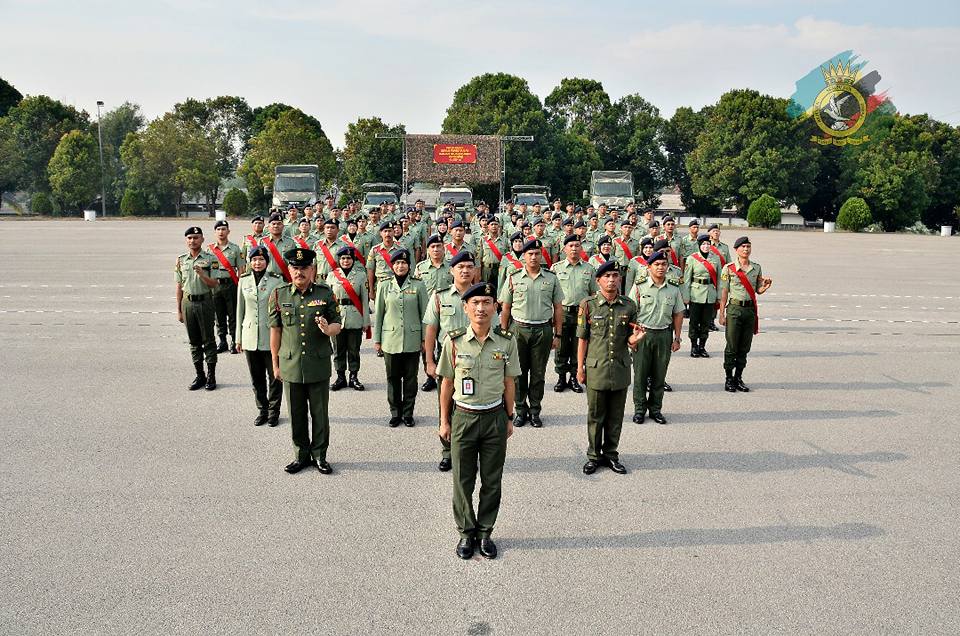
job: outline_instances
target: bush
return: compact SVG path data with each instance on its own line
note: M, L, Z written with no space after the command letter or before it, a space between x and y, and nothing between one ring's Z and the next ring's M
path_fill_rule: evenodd
M41 215L49 215L53 214L54 210L53 202L48 194L44 192L38 192L32 196L30 208L33 213Z
M857 197L851 197L844 202L839 211L836 222L839 229L847 230L857 232L862 230L873 222L872 214L868 205L864 199Z
M778 201L768 194L763 194L758 199L751 203L748 209L747 220L749 225L769 228L780 224L781 220L781 209Z
M903 229L904 233L923 235L931 235L936 234L920 221L916 221L912 226L910 226Z
M245 216L249 209L249 202L245 193L241 190L237 188L231 188L225 195L223 201L223 208L230 217Z
M128 187L124 192L120 205L120 214L123 216L131 216L142 215L147 212L147 202L144 194L140 190Z

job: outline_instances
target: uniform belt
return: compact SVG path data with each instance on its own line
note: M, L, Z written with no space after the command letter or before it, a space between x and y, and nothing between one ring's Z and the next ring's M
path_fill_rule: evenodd
M502 409L503 405L502 400L491 406L489 405L485 405L481 407L474 407L457 402L455 404L456 409L469 413L478 414L491 413Z
M670 329L670 326L667 326L658 328L645 325L641 325L645 328L646 331L664 331Z
M230 285L234 284L234 282L232 278L228 276L226 277L219 278L215 279L218 280L221 285L227 284Z
M525 321L514 318L514 321L522 326L529 327L536 327L546 325L550 323L550 319L542 321L536 322L529 321Z
M186 294L186 299L191 302L201 302L206 300L210 298L210 293L204 294L196 294L198 295L190 294Z
M745 300L729 299L729 304L735 305L743 307L752 307L754 304L752 300Z
M712 280L708 278L693 278L692 281L701 284L712 284Z
M564 311L571 312L580 310L579 309L579 304L574 304L576 305L564 305Z
M339 299L339 304L342 306L353 306L353 304L352 300L348 297L347 298L343 298Z

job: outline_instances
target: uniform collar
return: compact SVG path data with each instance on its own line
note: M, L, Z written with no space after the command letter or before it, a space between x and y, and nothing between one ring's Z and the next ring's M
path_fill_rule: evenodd
M314 284L312 283L308 286L306 290L302 292L294 285L291 283L293 290L293 294L299 294L303 296L309 295L313 292L314 288Z
M466 337L467 340L477 340L479 343L479 339L475 333L472 324L467 328ZM488 331L485 341L490 340L494 334L493 328L493 324L491 321L491 325Z
M607 300L602 293L598 292L597 297L602 304L613 305L618 304L622 304L622 298L619 294L612 302Z

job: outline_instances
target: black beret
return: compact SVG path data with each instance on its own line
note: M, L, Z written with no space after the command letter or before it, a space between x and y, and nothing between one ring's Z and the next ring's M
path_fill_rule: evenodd
M433 244L444 244L440 236L436 234L432 234L434 235L429 236L426 242L428 247Z
M490 223L495 223L499 225L500 223L499 219L494 215L490 215L486 217L488 221L488 225Z
M262 257L268 261L268 263L270 259L268 247L262 245L258 245L250 248L248 252L248 261L257 256Z
M641 248L647 245L652 245L653 243L653 238L646 236L640 240L640 246Z
M385 221L379 225L379 231L389 230L393 230L393 226L392 222L388 221Z
M451 268L458 264L465 262L475 263L475 259L473 255L470 251L464 249L460 251L454 256L450 259L449 265Z
M717 230L721 229L719 228L721 227L717 224L715 223L708 225L708 231Z
M633 227L633 222L631 222L628 217L620 223L621 227L628 226Z
M557 212L552 215L551 220L562 220L563 216L560 212Z
M659 260L666 260L666 255L662 252L658 251L654 251L646 260L648 265L652 264Z
M261 215L256 215L251 219L251 223L260 222L264 222L264 217Z
M711 241L710 240L710 238L708 234L699 234L697 238L698 245L700 243Z
M605 244L612 244L612 240L609 235L604 234L604 235L599 238L597 242L598 249L601 246Z
M738 248L744 244L751 244L749 238L745 236L737 238L734 244L734 249Z
M700 225L700 221L697 219L692 219L688 224L689 227L698 226Z
M608 223L615 223L615 219L611 217L604 217L602 224L605 225Z
M217 229L221 227L225 227L229 228L229 223L225 220L217 220L214 225L214 229Z
M523 233L519 231L518 231L513 234L512 234L510 239L512 244L513 241L519 240L523 240L524 238Z
M353 247L345 246L340 248L337 252L337 257L348 256L355 258L355 251Z
M542 247L542 243L538 239L535 238L528 240L524 243L522 248L522 252L525 252L533 250L538 250Z
M463 223L461 219L456 219L451 223L449 225L449 229L462 228L464 227Z
M399 260L409 263L409 254L408 250L400 248L402 249L397 249L390 253L390 259L392 264Z
M468 288L461 296L461 301L465 302L473 297L487 297L496 298L496 287L492 283L486 282L480 282L482 283L477 283Z
M186 237L192 235L199 234L197 235L203 236L203 232L201 228L197 226L191 226L185 231L184 236Z
M543 218L539 216L532 218L531 225L533 225L544 224L545 222Z
M609 272L615 272L620 273L615 260L611 260L606 262L605 262L597 268L595 275L597 279Z
M439 216L436 222L437 225L444 224L442 225L447 225L447 221L445 216Z
M287 208L288 211L293 210L297 210L298 208L297 204L289 204Z
M672 222L674 222L673 216L669 215L664 215L661 219L661 223Z
M648 229L653 228L659 228L660 224L655 219L648 224Z
M308 217L304 216L305 217L300 218L298 222L298 226L300 224L307 223L309 226L310 220Z
M301 267L313 264L316 254L313 250L300 248L297 248L285 251L283 256L288 265Z
M352 224L357 226L358 222L356 218L351 218L346 220L346 225L348 226Z
M573 218L572 217L568 217L568 218L563 219L562 225L573 225L575 222Z
M568 236L563 240L563 244L564 246L572 242L578 242L580 241L580 237L574 234Z
M597 219L598 217L598 216L594 211L592 214L591 212L588 216L589 219Z
M323 224L324 226L331 225L336 227L340 226L339 225L336 220L332 219L326 219Z
M577 221L574 225L574 229L580 228L584 228L588 226L586 224L582 219Z
M281 214L277 212L274 213L269 216L269 222L272 223L278 221L282 222L283 218Z
M669 247L669 242L665 239L661 239L654 242L653 246L654 250L660 250Z
M415 205L417 203L424 203L426 202L422 199L418 199L415 201Z

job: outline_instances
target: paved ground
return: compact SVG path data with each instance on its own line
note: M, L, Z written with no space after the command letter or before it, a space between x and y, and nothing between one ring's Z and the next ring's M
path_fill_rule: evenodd
M290 476L280 470L291 457L288 422L275 429L252 427L253 399L241 356L222 359L217 392L186 392L192 373L184 329L173 316L173 263L182 246L182 222L3 221L5 275L0 281L0 338L4 443L0 474L0 633L354 633L481 634L712 633L957 633L960 629L960 584L957 377L960 355L960 299L955 240L930 237L751 231L756 257L775 284L762 302L763 323L745 377L754 392L732 395L722 391L721 337L710 339L711 360L689 359L686 342L667 375L677 391L666 398L669 427L625 425L621 451L631 473L584 476L585 397L548 392L543 430L519 429L509 446L496 561L458 561L450 506L451 478L434 470L440 449L433 434L435 394L420 396L415 429L387 429L383 367L366 343L361 374L369 390L334 394L330 478L312 471Z

